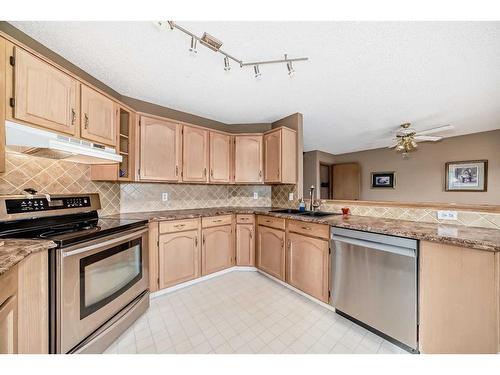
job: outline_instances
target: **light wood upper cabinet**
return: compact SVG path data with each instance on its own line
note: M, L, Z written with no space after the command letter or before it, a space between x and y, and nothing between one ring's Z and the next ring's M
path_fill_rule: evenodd
M63 72L20 48L14 46L15 66L14 80L15 84L15 102L13 114L14 118L59 132L74 136L77 132L77 128L79 124L79 107L78 94L79 82Z
M81 86L81 137L94 142L116 147L117 141L117 117L116 113L119 109L115 102L93 89L83 84Z
M287 128L280 128L264 134L264 181L267 183L283 183L292 184L296 183L297 177L297 136L295 131Z
M286 279L287 283L328 304L329 297L328 293L329 289L329 242L326 240L318 239L294 233L289 233L287 243L286 266Z
M208 131L201 128L184 125L183 128L183 171L182 180L188 182L208 182L209 152Z
M200 263L199 230L191 230L183 232L159 235L159 283L160 289L175 285L179 283L194 279L200 276Z
M280 230L270 228L258 225L257 258L257 267L267 273L281 280L285 281L285 232Z
M139 164L141 180L161 181L180 181L180 161L181 153L180 149L181 141L181 127L178 123L142 116L140 120L140 162Z
M263 183L263 135L236 135L234 138L234 179L235 183Z
M226 134L215 132L210 132L209 138L210 142L209 151L209 156L210 172L209 181L216 183L230 183L231 157L231 136Z
M255 245L254 224L236 224L236 264L239 266L255 266Z
M232 225L226 225L222 226L205 228L202 231L202 236L203 240L202 247L202 275L210 274L233 266L235 261L232 231Z

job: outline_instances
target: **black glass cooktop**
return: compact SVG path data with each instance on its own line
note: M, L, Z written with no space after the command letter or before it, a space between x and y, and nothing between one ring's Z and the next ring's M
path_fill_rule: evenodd
M54 241L60 248L95 239L100 237L138 227L146 224L147 220L105 218L98 218L95 212L90 213L52 217L6 222L0 223L0 238L48 239Z

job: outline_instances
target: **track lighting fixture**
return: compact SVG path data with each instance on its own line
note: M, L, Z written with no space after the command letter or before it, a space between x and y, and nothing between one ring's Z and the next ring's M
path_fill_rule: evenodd
M163 30L167 28L167 26L172 30L176 29L191 37L191 42L189 50L195 56L197 52L197 43L199 40L201 44L206 47L217 53L220 53L224 55L224 70L228 72L231 68L228 60L232 60L238 64L241 68L253 66L255 78L260 78L261 74L259 69L259 65L270 64L286 64L288 75L291 76L295 73L292 63L299 61L308 61L307 57L290 58L285 54L284 59L274 60L269 60L246 62L231 55L221 49L223 44L220 40L205 32L200 38L193 33L173 21L154 21L155 25L159 28Z
M197 52L197 40L193 35L191 38L191 42L189 50L192 54L196 54Z
M259 67L258 65L254 65L254 76L257 80L258 79L261 77L261 73L260 72Z
M224 70L226 71L230 71L231 67L230 66L229 59L226 55L224 58Z

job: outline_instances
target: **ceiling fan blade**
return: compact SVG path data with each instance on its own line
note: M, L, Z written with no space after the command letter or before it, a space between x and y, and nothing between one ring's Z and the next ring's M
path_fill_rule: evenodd
M417 135L427 135L450 130L454 129L455 128L451 125L443 125L445 126L441 126L417 132Z
M397 146L397 144L399 143L395 142L394 143L387 147L387 148L391 149Z
M417 142L432 141L438 141L442 139L444 137L434 136L424 136L418 135L414 137Z

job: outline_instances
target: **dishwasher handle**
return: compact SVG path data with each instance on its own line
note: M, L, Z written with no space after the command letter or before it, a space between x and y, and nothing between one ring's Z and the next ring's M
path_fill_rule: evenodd
M335 242L337 241L343 243L351 244L357 246L361 246L367 248L395 254L414 258L416 257L416 253L415 249L411 249L392 245L357 239L339 235L334 235L331 239Z

